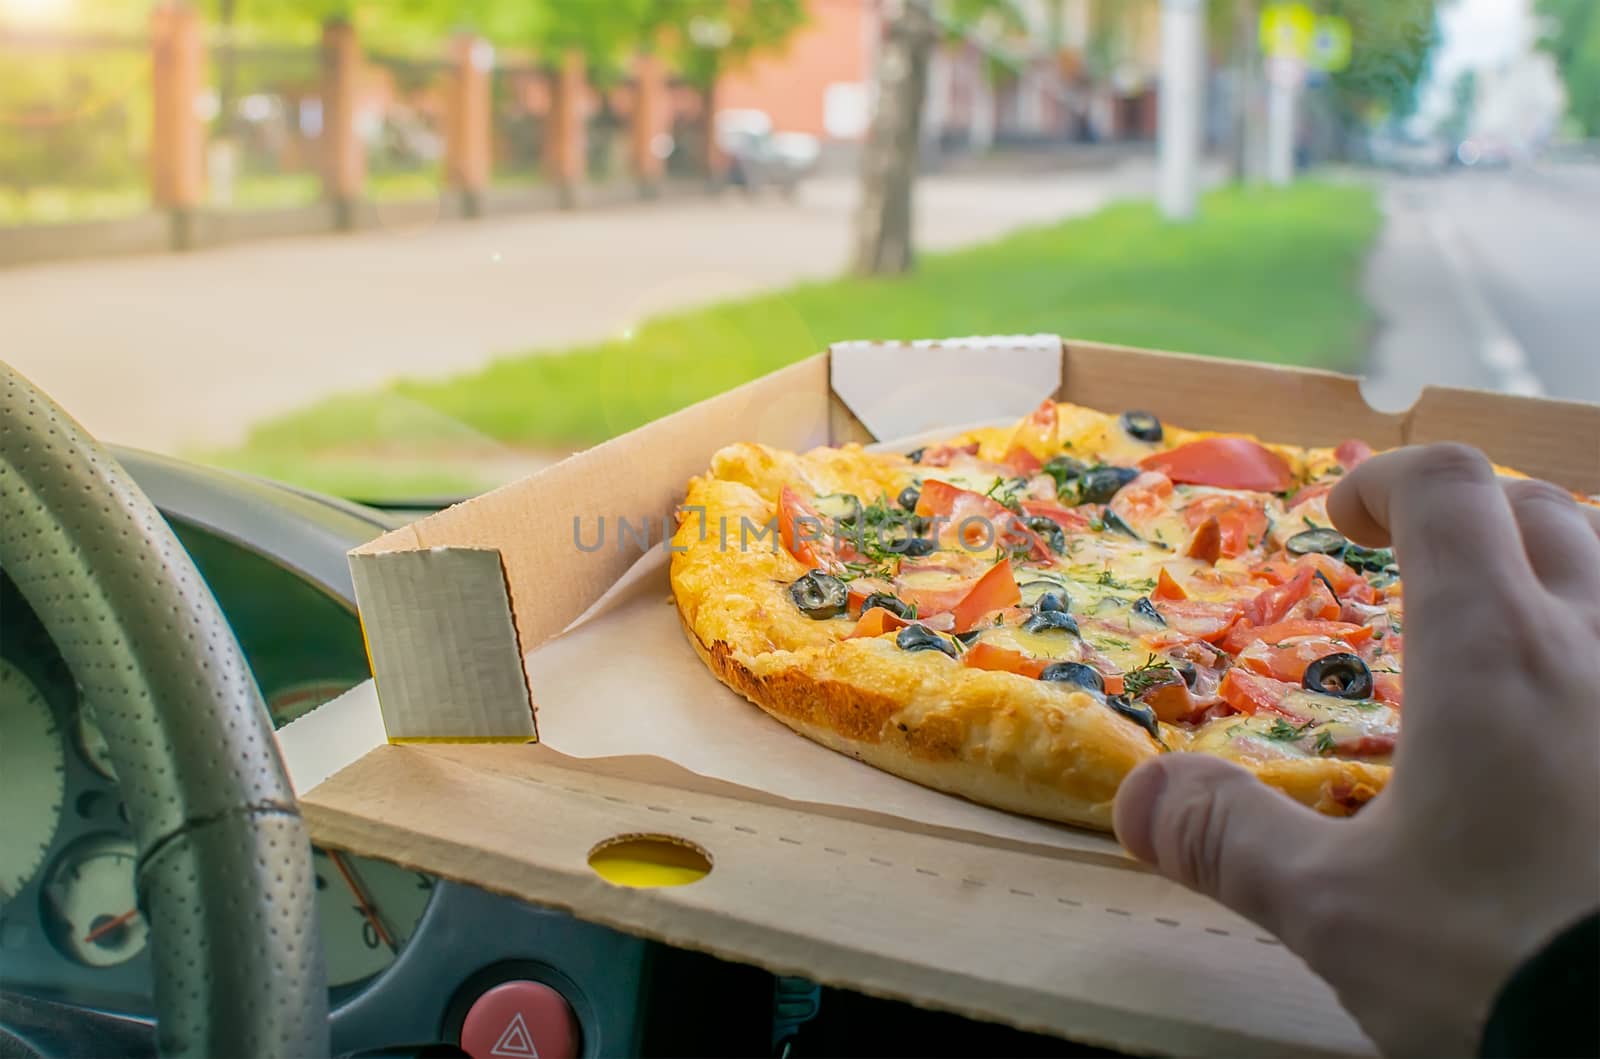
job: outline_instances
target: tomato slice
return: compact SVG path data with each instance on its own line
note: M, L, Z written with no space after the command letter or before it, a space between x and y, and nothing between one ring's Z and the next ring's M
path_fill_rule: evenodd
M1222 555L1222 532L1219 519L1212 517L1199 524L1185 549L1186 557L1198 559L1205 562L1214 564Z
M1361 439L1349 439L1337 445L1334 455L1340 466L1346 470L1350 470L1374 454L1373 447Z
M1373 637L1373 631L1369 626L1330 620L1289 619L1263 626L1251 626L1241 622L1230 629L1220 646L1231 653L1238 654L1257 641L1273 644L1301 637L1321 637L1337 639L1352 647L1365 643Z
M1032 658L1019 651L999 647L990 643L979 641L968 648L962 658L963 664L971 668L993 671L1011 672L1036 679L1051 664L1049 660Z
M1313 662L1328 655L1351 651L1351 645L1342 640L1327 635L1306 635L1282 639L1257 638L1237 654L1237 663L1261 675L1293 683L1300 683L1308 666Z
M1172 576L1164 566L1159 570L1156 588L1152 594L1152 600L1164 600L1179 601L1188 599L1188 593Z
M1052 553L1036 533L1024 526L1012 511L992 498L936 479L930 479L924 482L915 511L918 516L938 518L940 543L967 550L986 550L1002 543L1026 546L1032 558L1048 558Z
M790 554L808 567L836 573L844 568L828 532L828 522L789 486L784 486L780 493L778 514L780 535L783 545Z
M908 620L900 618L882 607L874 607L862 614L851 632L846 635L845 639L880 636L890 631L894 631L911 624Z
M1190 638L1214 642L1221 640L1238 617L1239 609L1236 603L1216 601L1162 599L1155 602L1156 608L1172 630Z
M1040 460L1025 448L1018 446L1014 446L1007 451L1002 461L1004 465L1018 475L1024 477L1031 477L1041 471L1043 464Z
M1289 581L1264 589L1242 607L1241 616L1246 623L1255 626L1269 625L1283 620L1293 605L1308 595L1314 583L1314 570L1308 566L1302 566Z
M1261 542L1268 530L1268 516L1263 506L1246 497L1213 494L1196 498L1184 510L1185 521L1191 527L1199 527L1214 519L1217 523L1218 542L1217 549L1219 556L1238 557Z
M1161 721L1175 724L1190 718L1205 708L1205 704L1198 701L1182 681L1153 687L1140 697L1140 701L1151 707Z
M1267 492L1278 492L1287 488L1293 481L1292 469L1281 456L1255 441L1237 437L1212 437L1194 441L1144 457L1138 463L1142 469L1160 471L1174 482Z
M1381 672L1373 671L1374 690L1374 697L1390 704L1399 710L1403 705L1403 692L1401 674L1396 672Z
M1245 668L1236 666L1228 671L1218 688L1218 693L1228 704L1241 713L1253 715L1262 712L1277 714L1297 720L1302 719L1285 708L1286 697L1298 689L1297 685L1256 674Z
M1002 560L981 577L972 587L969 593L951 609L955 622L954 632L961 633L970 631L986 616L993 612L1017 605L1021 600L1020 590L1015 580L1009 560Z

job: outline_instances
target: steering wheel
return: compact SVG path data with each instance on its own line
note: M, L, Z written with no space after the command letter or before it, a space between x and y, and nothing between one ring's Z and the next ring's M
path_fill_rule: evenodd
M201 576L162 517L119 465L70 417L7 364L0 362L0 563L54 640L106 739L139 850L136 879L140 911L149 923L159 1050L169 1056L325 1056L330 1052L326 980L317 923L310 844L262 699L230 626Z

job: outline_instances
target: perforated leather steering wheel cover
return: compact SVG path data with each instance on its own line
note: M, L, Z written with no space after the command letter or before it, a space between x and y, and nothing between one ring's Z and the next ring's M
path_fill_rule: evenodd
M164 1054L308 1056L328 1054L326 979L318 936L309 842L256 685L226 619L175 535L126 474L80 426L11 368L0 361L0 563L54 639L107 741L139 848L138 897L151 929L159 1044Z

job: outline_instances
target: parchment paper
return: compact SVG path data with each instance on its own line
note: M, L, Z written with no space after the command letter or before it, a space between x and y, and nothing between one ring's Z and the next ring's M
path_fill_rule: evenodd
M906 781L809 741L717 681L687 641L675 611L667 575L668 554L657 548L644 557L562 635L532 651L525 660L536 705L539 740L555 751L580 759L633 755L662 758L696 774L797 801L888 815L915 822L1048 847L1117 856L1121 849L1107 836L986 808Z

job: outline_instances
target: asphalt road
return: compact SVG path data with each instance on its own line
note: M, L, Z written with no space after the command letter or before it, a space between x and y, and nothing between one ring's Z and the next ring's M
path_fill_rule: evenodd
M1461 386L1600 403L1600 166L1571 165L1390 179L1383 193L1387 222L1367 273L1367 294L1381 321L1372 350L1370 376L1364 388L1370 402L1386 410L1407 407L1426 384Z

